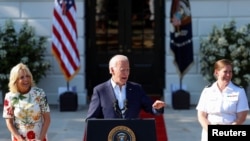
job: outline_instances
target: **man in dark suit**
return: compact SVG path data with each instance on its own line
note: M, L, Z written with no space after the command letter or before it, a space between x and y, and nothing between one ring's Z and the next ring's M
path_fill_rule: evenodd
M127 81L130 73L130 68L129 61L127 57L123 55L115 55L110 59L109 66L109 71L111 75L111 79L96 86L93 90L93 95L92 95L87 114L86 120L92 118L121 118L130 119L139 118L140 110L142 109L146 112L154 114L155 115L164 113L165 102L158 100L154 102L147 96L140 84L133 82Z

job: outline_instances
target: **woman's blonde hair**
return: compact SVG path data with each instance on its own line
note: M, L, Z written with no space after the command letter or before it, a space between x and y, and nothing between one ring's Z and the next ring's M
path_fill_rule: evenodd
M31 86L34 86L35 84L34 79L33 81L33 76L28 67L26 67L28 66L22 63L20 63L18 64L11 69L10 74L9 81L8 85L9 89L10 92L17 93L18 91L17 87L16 82L19 77L20 73L18 72L23 71L25 72L30 76L31 80Z

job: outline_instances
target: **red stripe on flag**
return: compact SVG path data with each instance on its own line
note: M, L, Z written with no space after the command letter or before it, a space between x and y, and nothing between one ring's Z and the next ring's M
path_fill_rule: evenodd
M76 17L76 8L74 0L65 0L61 1L55 0L55 4L53 12L53 16L52 35L52 52L55 57L56 58L65 77L67 81L71 80L74 76L75 75L76 75L80 68L80 56L77 47L77 38ZM61 6L63 5L64 7Z
M71 23L71 25L74 25L73 28L75 32L76 38L78 36L77 33L76 26L76 22L73 18L71 14L68 15L69 20ZM74 51L77 55L78 59L80 59L80 58L76 45L76 43L73 47Z
M56 36L60 43L64 52L68 58L71 64L73 65L74 69L77 69L77 66L73 60L72 56L71 55L67 49L68 48L65 41L62 39L60 34L56 28L57 27L53 26L53 30L52 30L55 36ZM56 11L55 14L57 16L54 16L59 18L57 18L63 30L65 35L69 41L71 46L73 47L76 46L76 42L75 44L71 36L70 32L66 31L68 30L66 26L64 25L63 20L59 17L58 16Z
M60 57L58 57L56 56L60 56L60 54L58 50L57 49L54 44L52 46L53 50L52 48L53 52L54 56L55 55L58 62L63 62ZM61 63L60 65L65 76L68 78L70 77L70 73L68 72L64 63Z
M66 77L66 78L70 78L71 76L69 71L68 71L66 66L65 65L65 61L61 59L63 58L59 57L61 56L60 51L59 51L57 46L53 43L52 44L52 49L53 53L55 56L57 60L60 64L61 69ZM57 29L56 31L54 27L53 26L52 30L55 36L58 37L59 41L60 40L61 43L62 41L61 42L60 36L58 32L57 31Z

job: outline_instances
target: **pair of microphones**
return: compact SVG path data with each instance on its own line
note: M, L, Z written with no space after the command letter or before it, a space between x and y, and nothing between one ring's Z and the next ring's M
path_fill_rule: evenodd
M119 118L125 118L125 114L128 108L127 105L127 100L124 100L124 107L122 109L119 107L118 100L117 100L115 101L114 102L113 107L115 112Z

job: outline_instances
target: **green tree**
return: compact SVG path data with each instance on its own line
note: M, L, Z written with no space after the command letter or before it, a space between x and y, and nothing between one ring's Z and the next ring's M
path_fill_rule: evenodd
M24 23L18 32L16 30L14 27L14 24L12 20L7 20L4 26L0 28L0 84L0 88L2 92L2 97L4 100L4 95L8 90L9 74L12 67L21 62L26 64L29 68L33 75L34 79L35 82L38 83L40 79L46 76L46 71L50 69L51 65L50 64L46 59L45 61L45 55L47 38L43 36L36 36L35 31L33 27L29 26L27 21Z

